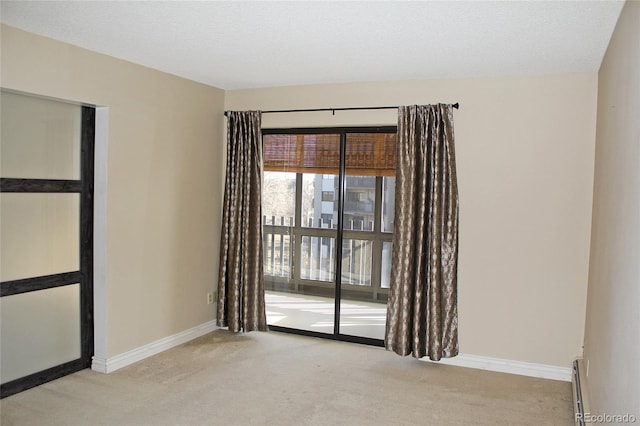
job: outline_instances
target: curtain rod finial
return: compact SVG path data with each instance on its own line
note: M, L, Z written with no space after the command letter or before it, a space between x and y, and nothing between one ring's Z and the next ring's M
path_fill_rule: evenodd
M455 102L457 103L452 104L452 107L456 109L459 109L459 103Z

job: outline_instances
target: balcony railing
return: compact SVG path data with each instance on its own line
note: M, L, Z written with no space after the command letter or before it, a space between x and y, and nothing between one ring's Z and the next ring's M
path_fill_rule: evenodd
M335 268L336 240L333 232L327 233L327 229L306 231L287 226L269 225L263 225L264 271L265 276L296 280L296 274L300 279L316 281L333 282L335 278ZM345 238L343 242L342 259L342 283L360 286L372 286L372 266L373 240L364 238ZM345 221L345 230L363 230L361 221L354 226L354 221ZM300 240L298 247L300 253L298 258L295 253L295 234ZM285 223L285 218L271 218L270 223ZM299 270L295 275L294 266L294 259L299 259ZM320 232L328 235L307 235Z

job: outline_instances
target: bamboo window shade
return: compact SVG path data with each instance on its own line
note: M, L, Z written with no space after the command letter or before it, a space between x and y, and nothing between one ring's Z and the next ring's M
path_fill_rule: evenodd
M269 134L263 136L264 171L273 171L303 173L339 174L340 134ZM347 133L345 158L347 175L368 176L395 176L396 156L396 133Z

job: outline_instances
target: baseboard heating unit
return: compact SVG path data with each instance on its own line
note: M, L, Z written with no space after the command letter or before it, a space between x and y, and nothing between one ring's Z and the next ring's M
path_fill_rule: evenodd
M587 389L585 383L586 377L584 365L584 359L580 358L573 361L572 376L572 393L573 397L574 419L576 426L585 426L585 414L591 413L590 412Z

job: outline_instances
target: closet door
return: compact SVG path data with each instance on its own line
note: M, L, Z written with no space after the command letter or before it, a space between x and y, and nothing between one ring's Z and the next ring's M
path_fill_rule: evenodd
M2 90L1 99L0 264L0 364L1 396L5 397L89 366L93 352L92 292L93 156L95 109L87 107Z

